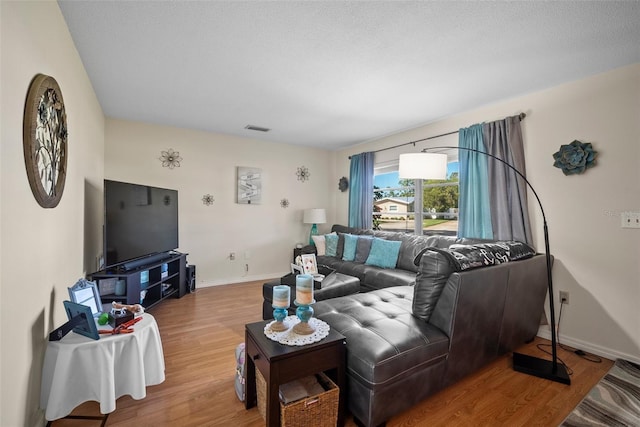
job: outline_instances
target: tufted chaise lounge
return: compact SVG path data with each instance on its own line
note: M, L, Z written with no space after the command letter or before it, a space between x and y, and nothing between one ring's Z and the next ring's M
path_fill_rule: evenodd
M376 426L384 423L390 418L481 367L502 354L510 351L533 338L537 333L546 293L546 265L544 256L536 255L527 259L457 272L444 251L428 249L415 260L419 266L415 286L398 286L321 301L314 305L315 315L347 337L347 357L348 407L352 414L365 426Z

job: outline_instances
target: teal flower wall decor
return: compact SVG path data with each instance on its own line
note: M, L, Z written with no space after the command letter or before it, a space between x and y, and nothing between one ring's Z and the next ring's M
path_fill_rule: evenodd
M565 175L581 174L587 169L593 167L596 163L595 159L598 151L593 150L591 143L583 143L577 140L575 140L567 145L561 145L559 151L553 154L554 162L554 166L561 169Z

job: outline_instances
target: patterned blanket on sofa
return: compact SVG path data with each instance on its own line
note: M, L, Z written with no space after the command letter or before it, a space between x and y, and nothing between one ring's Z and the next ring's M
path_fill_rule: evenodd
M499 241L501 242L481 243L469 245L454 244L445 250L438 250L443 253L451 260L457 271L462 271L470 269L499 264L512 261L529 258L535 255L535 250L525 243L517 241ZM429 249L434 250L434 248Z

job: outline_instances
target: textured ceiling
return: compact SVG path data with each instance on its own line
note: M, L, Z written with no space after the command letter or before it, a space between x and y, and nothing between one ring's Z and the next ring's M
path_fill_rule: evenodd
M640 61L640 1L552 2L249 1L92 1L62 0L58 2L102 107L107 117L119 118L236 135L334 150L421 125L450 115ZM249 124L273 129L264 133L243 129Z

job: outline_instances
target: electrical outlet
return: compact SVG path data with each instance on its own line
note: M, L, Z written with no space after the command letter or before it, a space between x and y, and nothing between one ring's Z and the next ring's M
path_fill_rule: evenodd
M621 212L621 228L640 228L640 212Z
M233 252L232 251L229 255L229 259L232 261L235 260L236 254Z
M559 295L560 303L563 304L569 305L569 292L567 291L559 291Z

